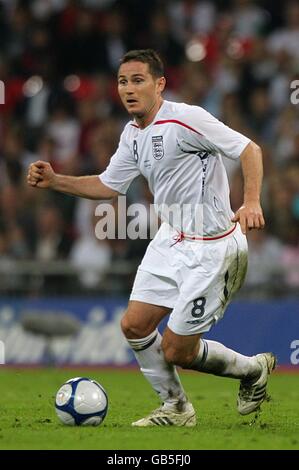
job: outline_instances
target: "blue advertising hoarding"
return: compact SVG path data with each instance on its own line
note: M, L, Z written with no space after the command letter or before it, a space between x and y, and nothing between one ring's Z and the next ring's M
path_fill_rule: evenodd
M119 298L112 299L98 298L89 299L73 298L47 298L43 299L1 299L0 304L0 340L5 351L5 364L41 364L49 361L49 355L51 361L56 364L104 365L123 366L134 364L134 357L121 332L120 321L128 300ZM246 355L251 355L265 351L272 351L277 355L280 364L299 368L299 300L279 300L275 301L252 302L248 301L234 301L228 308L224 317L205 337L221 342L227 346ZM80 328L77 334L71 337L58 337L50 338L23 330L22 319L26 314L32 313L41 316L49 314L56 314L59 325L59 315L66 315L71 316L80 322Z

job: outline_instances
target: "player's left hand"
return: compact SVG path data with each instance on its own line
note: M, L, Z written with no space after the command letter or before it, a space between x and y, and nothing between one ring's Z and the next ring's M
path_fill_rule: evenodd
M234 222L239 222L243 233L246 234L249 230L254 229L263 229L265 225L265 220L264 220L262 208L258 202L247 202L246 204L244 203L237 211L234 216L232 220Z

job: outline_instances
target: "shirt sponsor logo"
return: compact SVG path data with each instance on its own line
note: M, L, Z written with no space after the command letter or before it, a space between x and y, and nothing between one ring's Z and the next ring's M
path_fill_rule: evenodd
M163 136L153 136L152 139L152 150L154 159L159 160L163 159L164 153Z

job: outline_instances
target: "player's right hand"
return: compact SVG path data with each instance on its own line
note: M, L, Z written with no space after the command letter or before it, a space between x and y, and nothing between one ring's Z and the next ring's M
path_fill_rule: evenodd
M30 165L28 170L27 181L30 186L41 188L52 188L54 181L56 175L51 166L48 162L40 161L36 161Z

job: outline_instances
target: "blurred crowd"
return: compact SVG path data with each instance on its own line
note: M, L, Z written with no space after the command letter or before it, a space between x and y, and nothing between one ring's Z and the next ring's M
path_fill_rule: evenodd
M95 239L95 203L28 187L25 179L29 163L39 159L49 161L57 172L78 175L98 173L103 171L117 147L120 134L128 118L117 96L116 75L120 58L127 50L152 47L159 52L166 66L167 89L164 98L202 106L231 127L241 132L259 144L263 150L265 175L262 198L267 226L265 230L249 233L250 261L246 285L247 289L264 286L275 291L299 288L299 90L299 42L299 1L289 0L280 4L269 1L235 0L226 1L196 0L0 0L0 80L5 84L5 103L0 105L0 263L7 263L11 260L35 260L39 262L66 260L83 270L79 280L82 286L98 289L100 281L99 273L120 260L139 260L148 242L124 240L105 241ZM231 187L231 201L234 211L241 205L243 190L240 164L226 160ZM130 187L128 201L150 204L151 197L144 181L140 178Z

